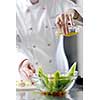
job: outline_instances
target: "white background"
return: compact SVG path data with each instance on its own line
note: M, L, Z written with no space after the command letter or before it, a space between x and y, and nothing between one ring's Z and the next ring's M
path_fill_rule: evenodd
M100 96L100 56L100 13L99 8L100 10L100 4L99 0L83 0L84 20L84 27L83 48L83 55L84 59L83 64L84 86L84 90L83 88L84 94L84 100L99 100ZM16 78L15 71L16 51L16 0L1 0L0 3L0 100L16 100L16 92L15 83Z

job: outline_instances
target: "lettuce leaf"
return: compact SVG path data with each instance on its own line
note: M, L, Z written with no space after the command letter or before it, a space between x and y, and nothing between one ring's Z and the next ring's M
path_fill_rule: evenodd
M64 76L63 77L59 71L56 71L52 76L54 77L49 78L48 75L43 72L42 68L41 66L38 70L38 75L40 78L40 79L45 87L47 91L53 93L51 92L64 91L67 87L68 89L68 87L71 83L73 80L74 74L75 76L76 66L76 61L71 67L67 74Z

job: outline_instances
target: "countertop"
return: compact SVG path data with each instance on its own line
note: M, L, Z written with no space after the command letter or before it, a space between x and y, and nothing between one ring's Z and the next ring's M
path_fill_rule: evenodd
M74 86L69 92L70 93L68 93L64 96L63 97L59 97L55 96L56 97L52 96L45 96L38 93L34 92L34 90L30 90L26 91L28 90L22 91L16 91L16 100L83 100L83 86L75 85Z

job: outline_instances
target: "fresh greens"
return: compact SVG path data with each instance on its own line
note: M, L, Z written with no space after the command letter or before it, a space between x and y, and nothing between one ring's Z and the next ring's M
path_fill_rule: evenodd
M43 72L42 67L39 67L38 72L38 76L39 76L41 81L46 89L46 91L52 93L61 91L65 91L66 87L67 89L68 87L74 79L76 67L76 61L71 67L67 74L63 76L64 75L61 75L59 71L57 71L51 76L53 77L48 77L48 75Z

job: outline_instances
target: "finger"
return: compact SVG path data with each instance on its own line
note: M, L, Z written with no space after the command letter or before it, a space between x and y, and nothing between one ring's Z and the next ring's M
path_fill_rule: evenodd
M30 70L29 69L30 73L29 77L31 78L33 75L34 74L32 70Z
M68 32L68 28L66 24L67 21L66 14L62 14L60 18L62 22L62 31L64 34L65 36Z
M58 16L57 19L57 25L58 31L62 32L63 34L64 31L64 27L63 29L64 25L64 14L62 14Z
M23 71L28 79L30 79L28 78L32 76L32 73L30 72L30 68L29 70L26 66L24 69L23 67Z
M72 14L68 14L70 15L66 15L68 25L70 26L74 25L72 23L73 20L72 19Z
M21 76L27 80L28 78L29 80L28 74L27 76L26 70L25 72L22 68L20 72L21 74Z
M65 22L65 15L63 13L61 17L62 17L63 27L63 31L65 35L67 32Z
M35 73L35 69L32 64L29 64L28 67L33 73Z
M35 73L35 69L32 64L28 64L27 69L31 71L33 73Z
M33 75L33 71L32 70L28 70L28 74L29 72L28 77L29 78L31 78Z
M60 29L62 28L62 22L59 16L58 18L57 21L58 19L57 24Z
M65 17L63 13L61 16L63 24L65 23Z
M29 70L26 68L23 69L23 70L27 78L29 78Z
M68 16L69 15L65 14L65 21L66 33L67 35L69 33L68 26Z
M56 23L57 32L55 33L59 34L57 33L62 33L62 24L60 18L60 16L58 16L56 17L56 21L55 25Z
M69 17L67 13L66 15L66 28L68 32L67 34L69 34L69 27L70 23L69 22Z
M29 73L26 67L25 66L21 68L21 72L22 76L23 76L27 79L29 79Z
M73 23L72 14L69 15L71 26L73 26Z

